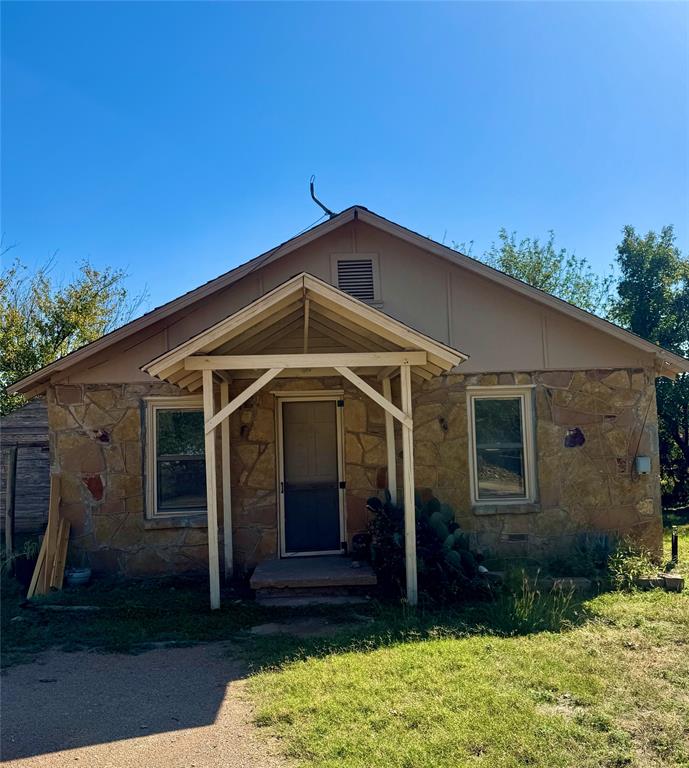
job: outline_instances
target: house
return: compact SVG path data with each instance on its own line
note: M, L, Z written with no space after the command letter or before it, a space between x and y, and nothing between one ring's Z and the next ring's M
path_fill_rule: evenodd
M581 531L631 536L651 548L660 548L662 533L654 378L689 370L688 361L596 317L356 205L245 264L189 292L16 383L11 392L48 397L52 470L61 474L62 514L72 522L71 550L85 553L94 569L134 575L208 569L212 606L218 607L221 573L243 572L268 559L341 553L367 525L366 499L388 488L413 521L414 490L429 489L454 507L458 521L478 549L538 557L572 546ZM405 542L408 599L416 601L415 531L409 523Z

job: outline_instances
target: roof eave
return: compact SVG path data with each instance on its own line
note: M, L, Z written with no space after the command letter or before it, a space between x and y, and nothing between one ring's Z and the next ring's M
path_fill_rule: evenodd
M603 318L599 317L568 302L509 275L486 264L450 248L366 209L359 209L361 214L357 217L364 222L382 229L446 260L468 269L477 274L500 284L540 303L580 321L600 331L613 336L624 342L669 361L671 367L681 372L689 372L689 360L673 353Z
M9 394L18 394L33 396L46 390L52 377L79 362L118 342L183 309L198 300L232 285L258 268L273 261L356 218L358 206L351 206L332 218L285 241L279 245L186 293L154 309L107 334L9 385L7 389Z

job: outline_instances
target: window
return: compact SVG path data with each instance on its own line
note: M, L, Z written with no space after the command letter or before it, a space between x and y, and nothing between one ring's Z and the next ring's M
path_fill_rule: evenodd
M147 403L147 511L149 517L162 517L200 513L206 511L206 488L204 448L204 420L203 411L198 398L150 398Z
M360 300L369 303L376 303L380 298L377 255L373 254L357 255L333 255L332 260L333 282L343 291Z
M534 500L535 490L531 388L507 387L469 388L468 395L470 438L470 460L472 499L475 504L495 504L511 502L529 502Z

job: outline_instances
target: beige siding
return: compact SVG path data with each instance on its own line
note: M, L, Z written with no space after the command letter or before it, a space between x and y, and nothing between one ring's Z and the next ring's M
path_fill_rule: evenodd
M277 261L258 268L235 284L110 349L71 371L68 379L69 383L121 383L151 380L138 369L153 358L231 314L299 272L305 271L332 283L331 254L376 253L380 263L382 311L442 342L451 344L471 357L461 368L463 373L483 372L634 367L653 368L653 357L581 322L535 303L513 291L357 220L345 225Z

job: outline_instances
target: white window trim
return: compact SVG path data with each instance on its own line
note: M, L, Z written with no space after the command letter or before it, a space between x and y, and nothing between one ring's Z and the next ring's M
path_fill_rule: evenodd
M372 265L374 296L373 301L364 303L376 307L382 306L383 302L381 288L379 255L376 253L333 253L331 256L331 281L333 285L339 288L338 273L338 262L342 260L353 261L371 261Z
M469 436L469 464L471 497L473 506L499 506L534 503L536 499L536 457L534 433L533 398L534 385L517 386L509 385L497 385L495 386L477 386L467 387L468 430ZM525 495L498 499L480 499L478 495L478 483L476 453L474 402L478 399L514 399L519 397L522 418L525 473Z
M146 486L146 519L163 519L196 516L204 516L208 513L206 509L175 510L174 511L166 510L159 512L157 508L157 477L156 454L157 446L156 413L160 410L176 410L203 411L203 402L201 396L189 396L173 397L154 396L144 398L146 406L145 423L145 454Z

